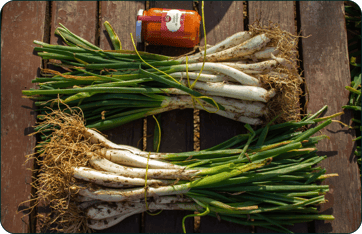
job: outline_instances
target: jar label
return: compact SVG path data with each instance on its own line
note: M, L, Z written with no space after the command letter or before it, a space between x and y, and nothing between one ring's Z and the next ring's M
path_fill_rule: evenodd
M184 15L178 10L171 10L169 11L168 11L164 19L166 24L167 29L172 32L174 32L178 31L181 27L181 22L183 22L181 19L181 17Z
M185 14L179 10L171 10L161 15L164 17L162 17L161 28L162 32L167 33L172 32L172 34L174 33L179 34L176 32L184 32L184 26ZM178 35L174 35L172 36L176 36Z

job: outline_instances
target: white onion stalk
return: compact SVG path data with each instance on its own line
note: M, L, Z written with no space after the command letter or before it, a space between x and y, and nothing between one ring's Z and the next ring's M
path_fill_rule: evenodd
M123 145L119 145L114 143L110 141L105 137L96 131L88 128L87 127L83 133L88 139L89 137L90 142L94 144L101 144L109 148L120 149L124 150L128 150L132 152L135 151L140 151L140 150L134 147Z
M97 154L115 163L120 164L127 166L132 166L136 167L145 168L148 164L148 168L161 169L182 169L182 167L165 162L158 161L153 159L148 159L137 155L132 153L132 152L125 150L109 149L104 148L97 150Z
M282 58L276 57L272 54L271 53L271 57L277 61L289 70L291 71L295 70L295 69L292 63L286 59ZM299 79L301 79L300 76Z
M232 78L242 84L254 86L260 86L259 81L258 79L247 74L237 69L218 63L207 62L205 63L196 63L188 64L187 67L188 71L198 71L202 69L206 71L212 71L218 73L218 72L226 75ZM186 65L184 64L182 65L177 65L171 66L171 70L174 72L182 72L186 71Z
M142 209L132 209L131 211L122 215L116 216L113 217L100 220L91 220L93 219L88 220L87 226L92 229L95 230L103 230L111 227L121 222L128 217L133 216L131 215L137 214L142 212Z
M145 197L145 187L138 188L120 189L115 189L107 188L99 189L89 188L86 186L82 186L81 188L73 187L77 192L79 188L79 195L88 197L93 199L111 202L129 201L141 199ZM179 184L181 185L164 186L156 188L152 187L147 188L147 194L146 192L147 197L163 196L168 195L174 195L187 193L190 189L189 184Z
M116 174L125 176L130 177L141 178L145 178L146 174L146 170L143 168L133 168L119 165L108 160L104 158L92 157L89 161L92 167L96 169L115 173ZM198 170L171 169L170 169L147 169L147 178L153 179L175 179L188 180L196 174ZM142 152L142 156L147 157L148 152ZM147 184L151 181L148 179Z
M250 59L254 60L269 59L273 57L270 55L275 55L275 56L279 54L280 52L279 50L274 47L265 47L265 48L251 55L243 56L242 60L243 59Z
M145 200L137 201L110 203L99 203L89 207L86 211L86 216L91 219L98 220L108 218L119 215L122 215L132 211L133 209L145 211L146 207ZM190 198L185 197L167 196L161 196L163 197L158 197L157 201L148 202L149 209L158 209L156 205L165 205L167 206L171 204L179 203L192 202Z
M206 45L206 49L208 49L214 46L215 45L207 44ZM201 46L199 47L200 51L205 51L205 46ZM192 54L191 56L193 56Z
M145 178L132 178L114 174L114 173L95 170L91 168L83 167L75 167L73 172L74 172L73 176L78 179L84 180L99 185L116 188L129 187L141 186L145 185ZM147 184L150 186L159 186L172 184L175 181L167 180L163 180L147 179Z
M270 40L265 34L260 34L249 39L241 43L223 50L222 46L218 49L216 49L221 51L214 52L210 54L206 53L206 61L210 62L214 62L225 61L231 59L240 58L244 56L250 55L264 48ZM191 57L188 62L191 63L199 62L204 60L204 56L200 52L200 54ZM185 63L187 58L183 57L177 60Z
M274 60L269 60L261 62L248 64L234 63L227 62L223 62L222 64L235 68L247 73L258 73L267 72L271 70L277 66L278 64L278 60L272 59Z
M246 123L252 125L259 125L263 123L263 121L257 118L250 117L244 116L238 113L234 113L226 111L220 110L217 111L217 108L210 106L205 107L206 105L204 106L208 111L215 112L219 115L227 118L232 119L236 121ZM200 109L200 110L204 109L198 104L196 104L196 108ZM194 107L190 105L189 108L193 108Z
M251 38L251 33L246 31L242 31L242 32L235 33L235 34L227 38L213 46L210 47L206 49L206 54L210 54L224 50L238 45L242 43ZM201 56L204 56L205 51L201 51L201 52L192 56L190 56L190 59L194 59Z
M236 85L221 83L213 83L197 82L194 87L197 90L201 93L213 96L217 96L233 98L242 100L253 101L268 102L270 98L271 98L275 95L275 91L273 89L268 91L261 87L250 86L244 85Z
M238 99L220 97L214 96L208 96L213 99L217 102L224 106L227 111L231 111L243 115L251 117L261 116L267 113L267 109L265 104L261 102L256 101L236 100ZM191 96L182 95L174 97L169 97L163 101L162 106L176 106L179 108L190 108L193 104ZM201 102L207 105L211 105L207 103L203 101Z
M268 110L266 105L262 102L253 101L239 100L231 98L213 96L210 98L213 98L216 102L221 104L222 105L234 107L239 110L240 110L239 113L244 114L246 115L244 116L250 116L255 114L258 116L264 115L268 113Z
M260 50L266 46L266 44L271 40L264 34L260 34L246 41L241 44L222 51L218 52L208 55L206 55L206 61L211 62L215 62L224 61L233 58L240 58L247 55L250 55ZM197 61L202 61L204 57L200 57Z
M112 142L102 135L96 131L92 130L93 129L86 128L84 132L84 134L88 139L89 137L90 142L94 144L100 144L107 148L114 149L126 150L132 153L133 154L138 155L144 151L142 151L139 149L138 148L126 145L122 145L116 144ZM157 158L159 154L160 155L165 154L163 153L151 153L150 158ZM163 111L159 112L162 113ZM90 158L92 156L91 154ZM168 110L163 110L166 111Z
M214 91L214 92L204 90L200 90L194 89L201 93L206 95L209 97L214 98L214 96L216 96L220 98L230 98L237 99L237 101L249 101L251 100L243 100L238 97L238 95L232 95L232 97L227 97L223 96L223 93L218 92ZM176 95L187 95L187 93L177 89L171 88L167 90L168 95L169 94ZM268 91L267 90L269 98L272 98L275 94L275 90L272 89ZM165 105L161 105L163 106L167 106L167 100L165 100ZM257 102L255 101L250 101L253 102ZM245 87L249 87L251 86L247 86ZM186 84L185 82L182 83ZM263 92L265 92L264 90ZM213 93L215 94L212 94Z
M96 201L94 199L87 197L82 196L78 195L80 196L76 196L75 201L83 203L81 202L87 202Z
M89 220L88 227L89 227L95 230L102 230L113 226L122 221L126 218L134 214L140 213L146 211L145 204L144 207L136 209L133 208L130 212L124 212L120 215L115 216L108 218L99 220L95 220L93 219ZM149 204L149 208L152 212L152 210L195 210L200 209L202 208L193 203L189 204L161 204L151 203Z
M134 214L139 213L144 211L145 203L143 202L124 202L112 203L110 204L102 202L104 203L99 204L90 207L86 210L86 214L87 218L94 220L100 220L116 216L123 215L131 213Z
M225 109L234 113L220 110L216 108L204 102L203 106L198 104L194 106L191 97L187 96L180 96L178 97L172 97L172 100L170 99L163 103L164 107L156 109L152 114L157 114L171 110L178 109L191 108L191 109L195 108L201 110L207 110L219 115L241 122L247 123L252 125L256 124L258 125L264 122L259 119L253 117L261 116L265 112L255 113L245 112L244 108L240 109L234 106L229 106L224 104ZM213 98L217 96L221 96L220 98L225 95L222 93L212 92L200 90L197 91L204 94L209 97ZM267 93L266 98L269 94L271 98L274 94L274 91L272 90ZM153 159L158 157L158 156L151 153ZM137 155L141 155L138 152ZM141 156L148 157L143 155Z
M83 210L88 208L88 207L104 202L102 201L96 200L92 200L90 201L86 201L79 204L78 207Z
M266 103L271 98L275 96L275 94L276 94L274 89L272 89L266 92L262 91L264 93L258 97L258 95L257 94L253 94L253 89L251 88L245 88L245 92L243 93L243 97L241 97L236 93L230 93L226 96L231 98L240 99L245 98L244 100L255 101L256 98L252 99L252 98L246 96L248 91L251 95L252 95L256 96L258 101L259 98L261 101ZM210 97L213 96L225 97L225 93L223 92L212 91L200 90L196 90L199 91L201 93Z
M228 84L220 82L218 83L208 83L199 81L195 84L194 88L199 92L208 96L215 96L232 98L241 100L252 101L257 101L267 103L275 94L275 90L271 89L269 91L261 87L241 85ZM175 94L186 94L181 92L176 91L176 92L171 91L170 93ZM167 106L166 104L168 101L167 99L162 106ZM186 80L181 82L186 85Z
M222 74L205 74L204 72L199 75L199 72L188 72L189 78L191 80L196 80L198 77L198 81L209 82L218 82L229 81L233 81L235 80L226 75ZM177 72L169 74L169 75L175 78L187 79L187 73L185 72Z
M264 114L261 112L257 113L245 112L244 111L237 108L233 106L226 105L222 105L225 107L225 110L221 110L219 111L224 112L230 114L234 114L239 116L243 116L253 118L257 118L262 116ZM207 107L208 110L212 112L215 112L218 109L212 106L208 105L204 102L203 101L203 106L207 105ZM203 109L201 105L197 104L196 108L201 109L199 110ZM208 109L209 106L213 109L216 110L214 111L212 111ZM221 115L223 114L219 113L217 114Z

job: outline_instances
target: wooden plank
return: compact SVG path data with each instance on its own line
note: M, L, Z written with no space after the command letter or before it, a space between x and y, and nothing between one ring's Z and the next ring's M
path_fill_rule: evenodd
M1 60L1 113L1 216L1 222L4 229L10 233L20 233L33 232L33 227L29 228L29 216L23 216L30 211L16 213L29 207L29 203L19 204L30 199L31 189L30 183L32 182L31 173L27 168L33 168L33 161L31 160L24 164L26 155L33 153L36 142L35 137L29 137L28 134L32 132L35 124L35 113L33 110L33 103L31 100L22 98L21 91L30 88L35 88L31 81L37 74L37 70L41 63L41 59L33 54L33 40L43 40L45 12L46 2L28 1L30 2L9 2L2 8L1 47L2 53Z
M59 23L63 24L66 27L71 31L79 36L92 43L96 42L96 28L98 20L96 16L97 16L97 2L75 1L54 1L52 9L51 34L50 44L64 44L61 38L53 35L56 28L60 26Z
M292 33L296 33L295 13L294 2L292 1L249 1L248 4L248 17L250 25L258 21L263 25L268 25L269 22L278 24L282 30L285 30Z
M136 16L139 9L144 9L144 2L131 1L107 2L102 1L101 5L100 40L100 48L105 49L113 49L109 40L103 24L106 20L110 23L119 37L121 41L123 49L134 50L129 33L131 32L135 35ZM142 150L142 136L143 120L141 119L104 132L111 141L119 144L123 144L138 147ZM126 233L141 233L141 222L142 218L140 213L127 218L120 223L110 228L101 231L102 233L106 232L107 233L119 232ZM120 14L120 12L124 12L124 14Z
M297 29L296 31L295 10L295 3L292 1L269 1L265 2L253 1L249 1L248 4L248 12L249 24L251 25L258 21L262 25L269 25L269 23L275 23L279 25L281 29L289 32L296 35ZM293 226L288 226L288 229L292 230L293 232L304 233L308 232L308 226L307 222L302 224L297 224ZM265 228L256 227L255 231L263 233L268 232L275 232ZM295 104L299 105L298 103Z
M308 113L313 113L325 105L329 106L326 116L332 114L342 111L342 106L347 104L349 92L344 87L350 84L350 74L348 57L347 52L347 40L344 16L343 1L335 2L309 1L300 3L301 29L304 36L311 36L302 40L304 74L309 92L309 102L307 107ZM331 214L335 216L335 221L320 221L316 222L315 232L352 233L360 226L361 220L361 193L360 176L358 170L358 165L353 154L353 135L351 130L349 130L337 123L333 123L326 128L322 130L322 134L328 135L330 140L319 143L318 148L321 155L326 155L329 157L318 165L322 167L326 168L328 173L338 173L340 177L335 177L327 180L322 184L330 184L330 190L326 195L327 203L321 206L321 212L324 214ZM352 111L345 111L345 114L337 119L347 124L351 124Z
M162 136L160 148L160 152L172 152L193 151L193 111L189 109L186 110L178 110L162 113L161 122L161 134ZM152 216L145 213L145 224L144 228L146 233L152 232L163 233L182 233L182 218L186 215L190 214L192 212L184 211L163 211L158 215ZM150 1L150 8L156 8L179 9L192 10L192 1ZM178 56L193 50L189 48L180 48L160 46L150 46L146 46L146 51L156 53L174 56ZM155 121L151 116L146 119L148 123L147 128L148 135L152 135L153 133ZM187 232L192 234L193 230L193 218L188 218L185 223ZM147 150L152 151L153 147L152 143L154 138L150 137L147 140Z
M238 32L244 30L243 13L243 2L239 1L206 1L204 7L205 23L207 44L213 45ZM205 149L211 147L245 131L243 124L227 118L202 110L200 113L200 149ZM247 233L251 231L250 227L238 225L230 222L220 221L212 217L206 216L200 218L200 227L199 229L201 233L215 233L226 232L233 233L240 232ZM202 32L202 38L200 41L200 46L204 45L204 33ZM198 9L201 15L201 2Z

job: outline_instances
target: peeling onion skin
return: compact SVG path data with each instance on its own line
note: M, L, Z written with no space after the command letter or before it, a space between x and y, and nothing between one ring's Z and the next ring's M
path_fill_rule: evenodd
M202 93L212 96L218 96L231 98L249 101L258 101L266 103L270 100L270 89L269 91L265 89L260 87L251 86L237 85L239 86L220 83L209 83L199 82L195 84L195 88Z

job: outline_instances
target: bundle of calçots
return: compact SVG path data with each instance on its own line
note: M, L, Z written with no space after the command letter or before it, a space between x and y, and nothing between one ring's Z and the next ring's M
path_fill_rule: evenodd
M82 108L88 127L104 130L150 115L181 108L195 108L202 109L239 121L253 125L264 124L279 114L278 122L300 120L298 100L301 93L300 84L304 81L298 74L296 45L298 37L284 31L273 25L267 27L251 26L249 31L240 32L209 48L194 55L177 58L143 52L121 50L105 51L75 35L63 26L56 29L56 34L62 37L69 46L53 45L37 41L33 42L41 47L34 48L43 59L49 60L48 64L62 67L68 71L63 73L49 69L42 69L43 76L32 81L40 86L38 90L24 90L22 94L37 100L36 104L43 115L46 111L46 106L52 105L52 100L60 96L64 103Z
M148 210L190 210L240 224L258 226L281 232L290 232L285 226L316 220L333 220L334 216L318 214L316 205L326 202L324 195L329 189L329 185L319 185L318 182L337 174L327 174L325 169L313 166L327 157L317 155L316 144L327 135L312 136L332 122L331 117L317 118L324 109L297 122L287 122L273 125L269 123L265 127L255 131L247 124L248 134L238 135L214 147L197 152L169 153L159 153L145 152L133 147L112 143L96 131L85 127L82 112L77 108L68 109L70 113L59 110L52 111L43 117L43 124L53 127L53 133L48 140L39 144L38 149L42 159L38 162L40 166L38 179L36 184L38 201L45 201L52 209L44 224L58 225L65 232L83 232L91 230L103 230L120 222L128 216ZM299 130L309 125L316 126L305 131Z

